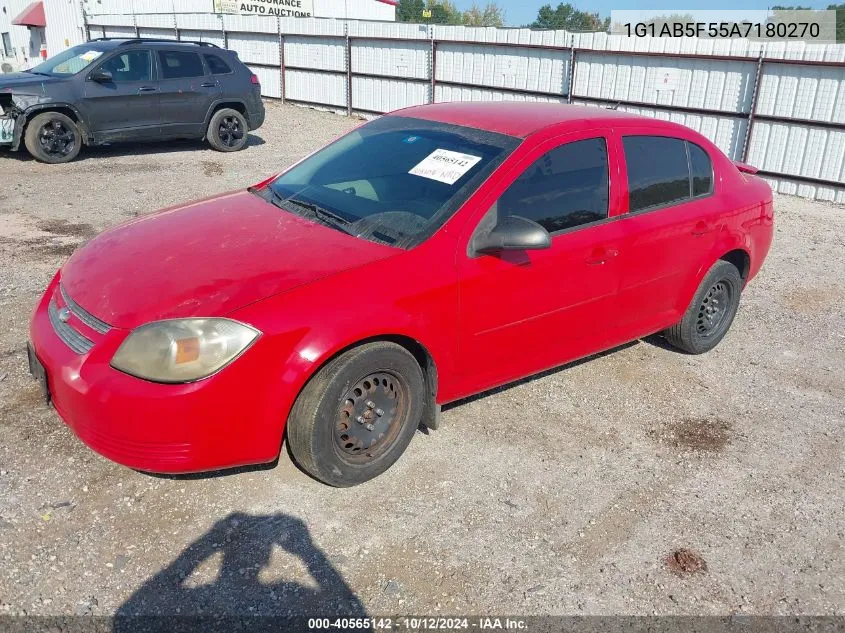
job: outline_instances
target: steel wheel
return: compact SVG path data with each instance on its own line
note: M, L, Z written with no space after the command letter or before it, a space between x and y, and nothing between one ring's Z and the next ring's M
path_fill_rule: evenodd
M357 461L367 461L379 456L392 444L399 432L401 425L398 421L403 418L408 400L408 384L398 376L388 372L375 372L361 379L348 390L340 404L334 435L335 445L345 458Z
M218 129L218 135L222 144L228 147L234 147L244 136L244 131L239 120L233 116L225 116L220 122Z
M725 319L732 299L730 286L722 280L713 285L705 296L703 301L699 309L696 322L696 329L699 335L703 337L707 337L718 331Z
M42 126L39 130L38 135L38 139L41 150L48 156L58 158L63 158L67 156L74 150L76 143L76 134L64 123L57 119L52 119Z

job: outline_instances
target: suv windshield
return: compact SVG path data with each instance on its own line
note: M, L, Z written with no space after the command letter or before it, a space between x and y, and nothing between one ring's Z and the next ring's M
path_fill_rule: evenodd
M386 116L362 126L290 169L257 194L286 210L315 219L335 228L361 238L406 249L416 246L442 226L521 141L517 138L475 129L399 116Z
M61 53L26 71L27 72L52 76L59 76L76 74L91 64L103 55L104 51L93 48L89 45L84 44L69 49Z

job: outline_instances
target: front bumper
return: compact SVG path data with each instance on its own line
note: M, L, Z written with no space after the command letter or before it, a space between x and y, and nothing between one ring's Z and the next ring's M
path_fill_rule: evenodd
M108 363L129 331L115 328L103 333L92 328L81 318L78 305L65 325L93 343L87 351L76 351L69 346L67 330L59 337L56 318L50 318L50 303L55 302L55 308L69 307L59 291L57 274L36 309L30 327L31 344L36 355L45 368L51 399L58 413L79 438L92 449L115 462L144 471L167 473L187 473L271 462L278 457L286 417L276 385L265 368L268 360L259 341L233 363L209 378L192 383L172 385L153 383L130 376L112 368Z
M16 119L9 117L0 115L0 146L5 145L13 145Z

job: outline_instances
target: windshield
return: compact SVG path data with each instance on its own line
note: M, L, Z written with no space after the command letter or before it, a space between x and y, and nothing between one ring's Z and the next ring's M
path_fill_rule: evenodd
M416 246L442 226L519 143L519 139L485 131L400 116L386 116L362 126L287 171L258 194L288 211L311 217L328 225L361 238L403 248Z
M100 57L104 51L92 48L90 44L84 44L69 49L28 70L27 72L52 76L59 76L76 74L88 66Z

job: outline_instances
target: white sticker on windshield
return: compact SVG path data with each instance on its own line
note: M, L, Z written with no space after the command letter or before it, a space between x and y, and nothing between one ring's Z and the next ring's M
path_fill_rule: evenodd
M457 181L482 159L480 157L442 149L437 149L412 169L408 173L452 185Z
M87 62L91 62L99 57L103 54L101 51L88 51L80 56L81 59Z

